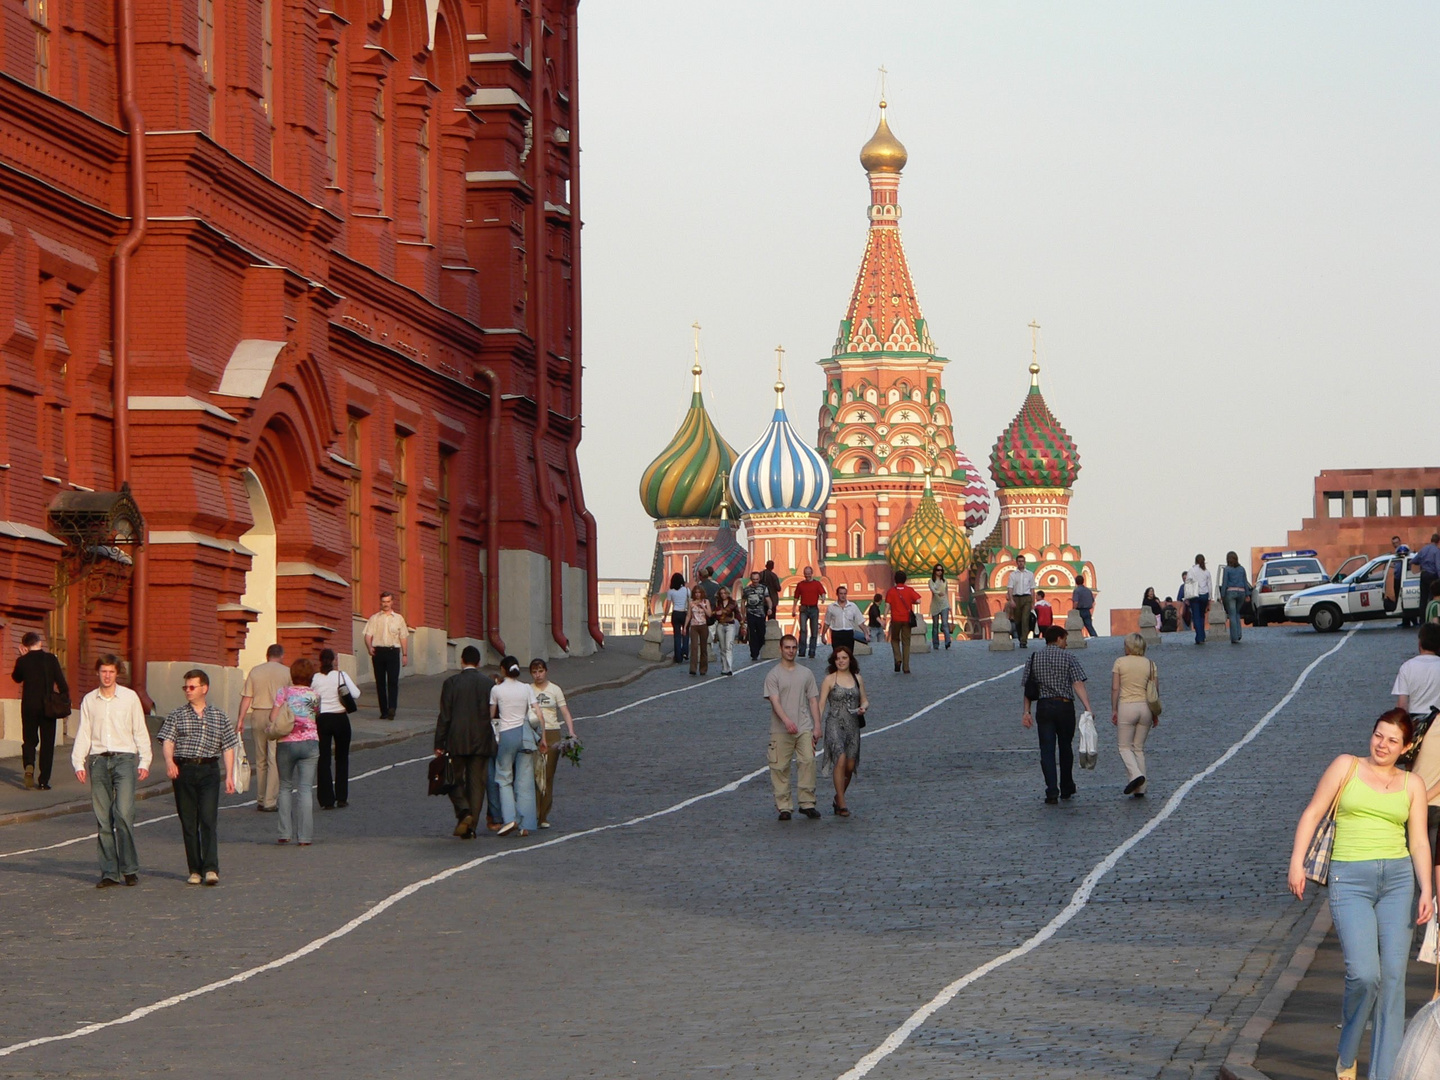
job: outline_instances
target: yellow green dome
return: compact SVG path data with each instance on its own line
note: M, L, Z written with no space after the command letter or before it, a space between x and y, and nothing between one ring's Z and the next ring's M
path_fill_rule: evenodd
M892 535L887 548L887 559L894 570L904 570L909 576L928 578L936 565L942 565L949 576L962 576L967 572L971 558L971 547L963 532L947 519L934 497L928 473L922 498L914 513Z
M908 159L907 152L902 144L893 134L889 128L886 118L886 103L882 101L880 105L881 113L878 125L874 134L864 145L860 153L860 161L867 172L883 172L898 173L902 171Z
M701 368L698 362L692 369L694 384L690 409L675 436L645 471L640 482L639 494L646 513L653 518L718 518L723 498L725 477L730 472L736 453L721 436L705 410L700 385Z

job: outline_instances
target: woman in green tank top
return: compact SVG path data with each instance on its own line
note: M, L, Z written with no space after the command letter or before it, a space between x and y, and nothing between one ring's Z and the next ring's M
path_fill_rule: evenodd
M1396 709L1382 714L1373 727L1368 758L1340 755L1327 768L1297 826L1288 875L1290 891L1303 900L1305 888L1304 860L1312 836L1333 803L1336 807L1336 824L1329 878L1329 905L1347 965L1336 1075L1343 1080L1356 1078L1357 1058L1366 1023L1374 1016L1369 1075L1374 1080L1389 1080L1404 1032L1406 970L1412 934L1410 919L1416 878L1421 882L1417 924L1424 925L1432 917L1434 868L1428 842L1426 789L1422 779L1399 768L1397 761L1413 742L1413 724L1407 712Z

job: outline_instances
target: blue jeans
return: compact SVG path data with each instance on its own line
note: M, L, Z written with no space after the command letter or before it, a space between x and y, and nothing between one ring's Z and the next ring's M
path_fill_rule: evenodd
M1098 635L1094 627L1092 619L1093 612L1093 608L1076 608L1085 629L1089 637L1097 637Z
M138 860L133 833L135 794L137 781L138 757L135 753L115 753L107 755L90 755L85 765L90 779L93 809L97 822L97 847L102 877L117 881L122 880L122 875L138 873Z
M947 608L932 616L933 632L933 647L939 649L942 631L948 647L952 640L952 614L951 609Z
M535 753L522 751L523 733L521 726L500 732L498 753L493 760L492 796L497 792L502 823L517 822L520 828L530 831L538 829L534 767Z
M1203 643L1206 639L1206 630L1205 626L1206 614L1210 598L1208 594L1201 594L1193 598L1187 598L1186 602L1191 612L1192 627L1194 630L1196 643Z
M799 627L798 631L799 653L804 655L814 656L818 641L819 610L818 606L800 606L799 611Z
M306 739L289 742L279 742L277 749L277 759L280 782L278 805L278 830L280 838L305 843L313 842L313 792L319 760L318 740Z
M671 617L674 663L679 664L687 660L689 653L688 633L685 629L686 611L672 611Z
M1243 592L1227 593L1224 597L1224 604L1228 619L1230 638L1231 642L1238 642L1242 640L1242 619L1241 610L1246 598Z
M1415 878L1410 858L1331 863L1329 881L1329 902L1333 921L1342 946L1346 967L1338 1066L1349 1069L1356 1059L1366 1024L1375 1013L1369 1073L1371 1080L1389 1080L1404 1034L1406 969L1412 936L1412 903Z

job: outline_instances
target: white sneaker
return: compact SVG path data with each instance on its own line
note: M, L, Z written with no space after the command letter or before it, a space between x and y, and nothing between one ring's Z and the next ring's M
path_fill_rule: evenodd
M202 880L200 873L191 873L187 879L187 884L194 885L200 885Z
M548 829L552 826L547 822L539 822L539 829Z
M516 822L511 822L503 823L496 831L496 835L505 835L516 828Z

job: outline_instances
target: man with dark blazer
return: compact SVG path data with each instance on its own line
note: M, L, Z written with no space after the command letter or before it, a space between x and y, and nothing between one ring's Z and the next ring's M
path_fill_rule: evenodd
M490 716L490 692L494 682L479 670L480 652L473 646L466 646L461 654L462 670L444 681L442 685L434 746L436 757L449 753L454 783L450 793L457 820L454 836L471 840L476 836L475 827L484 808L489 761L497 752L497 742Z
M57 657L44 649L45 639L36 631L23 635L20 650L12 675L14 681L22 684L21 712L23 736L22 755L26 788L49 790L55 748L57 715L46 715L56 711L47 701L53 693L69 697L69 688ZM37 776L36 749L39 745Z

